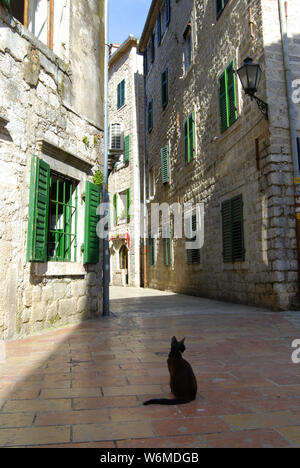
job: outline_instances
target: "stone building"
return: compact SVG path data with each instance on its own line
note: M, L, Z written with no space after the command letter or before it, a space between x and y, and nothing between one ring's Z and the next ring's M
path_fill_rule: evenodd
M126 286L140 286L140 280L140 174L140 159L143 155L143 131L142 127L143 117L143 57L138 54L138 40L130 35L122 45L111 45L111 53L109 63L109 158L114 160L114 168L109 177L110 215L110 262L111 284Z
M300 137L300 118L293 138L290 131L294 129L289 109L293 107L288 98L284 59L284 28L286 24L292 79L295 88L300 77L300 35L299 31L300 5L298 0L287 0L287 16L280 25L279 0L160 0L152 2L140 41L140 50L144 55L146 82L146 101L148 120L146 131L146 151L148 180L148 198L157 203L201 205L204 213L203 226L201 213L192 208L185 215L184 225L189 226L180 237L174 235L174 213L167 226L161 224L159 232L149 235L148 246L148 286L156 288L279 309L285 309L299 304L299 270L297 249L295 191L294 176L299 174L299 154L295 153L296 136ZM248 57L261 66L262 76L257 96L268 104L268 121L254 101L244 93L236 72ZM191 244L195 233L203 227L204 244ZM160 235L167 230L172 235L166 239ZM294 103L300 95L294 89Z
M97 316L102 309L102 281L101 254L96 233L96 210L100 197L100 187L93 183L93 173L102 166L103 100L104 41L104 2L93 0L86 2L79 0L27 0L11 3L11 14L0 1L0 279L1 289L0 312L0 339L35 333L47 328L80 321L84 318Z

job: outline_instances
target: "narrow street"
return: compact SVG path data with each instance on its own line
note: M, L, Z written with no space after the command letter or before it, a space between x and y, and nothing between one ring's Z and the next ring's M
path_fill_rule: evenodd
M300 447L300 364L293 364L291 342L300 337L297 321L290 318L292 314L272 312L256 308L150 290L128 289L113 287L111 291L111 316L8 343L6 362L0 365L0 446L21 447L96 447L101 448L150 447ZM178 406L142 406L143 401L152 397L170 397L166 360L172 335L180 339L186 337L186 351L184 356L191 364L198 379L198 395L195 402Z

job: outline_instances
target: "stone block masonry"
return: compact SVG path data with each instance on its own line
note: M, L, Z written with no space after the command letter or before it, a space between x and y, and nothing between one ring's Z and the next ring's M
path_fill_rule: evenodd
M172 265L164 265L164 241L156 239L156 264L148 267L148 286L279 309L289 308L297 299L297 259L293 173L282 49L277 1L241 0L228 2L217 19L215 2L195 0L184 2L171 2L171 19L159 47L155 35L155 58L151 64L149 49L151 30L156 34L156 19L162 2L154 3L140 42L142 52L147 48L149 68L146 81L146 99L153 99L153 130L147 134L148 169L154 172L156 190L154 203L205 203L204 245L201 250L199 264L187 265L185 251L185 240L172 240ZM263 75L257 95L269 104L269 121L265 120L254 102L244 94L240 83L235 73L237 119L225 130L221 132L220 119L218 79L232 61L236 71L248 56L261 65ZM243 202L243 235L245 254L244 261L225 262L223 255L222 220L221 208L223 202L241 194ZM298 34L294 18L299 18L299 1L290 0L288 24L292 54L292 72L295 77L300 52ZM185 164L184 123L193 111L195 120L195 159ZM163 185L161 177L161 149L169 143L170 157L170 182ZM192 60L190 68L185 72L183 59L186 45L183 34L191 27ZM168 69L168 105L162 109L161 88L162 71ZM252 11L253 29L251 34L249 7Z
M12 17L0 5L0 285L0 337L5 339L39 332L44 329L76 322L100 314L102 298L101 253L98 264L84 266L81 248L84 238L84 194L86 180L92 181L92 172L102 167L102 139L103 117L102 113L103 85L101 62L101 39L99 2L92 0L84 13L85 20L81 23L80 30L85 33L86 43L92 52L87 54L83 44L76 44L72 38L67 62L63 60L45 45L35 38L25 27ZM50 164L50 169L70 178L78 183L77 260L68 264L60 262L28 263L25 255L27 250L31 160L32 154ZM73 52L76 45L76 53L85 55L85 62L92 62L84 76L85 87L82 84L83 75ZM75 27L77 19L75 14L81 1L66 2L70 17L70 28ZM93 106L89 106L90 96L89 91L96 79L97 83L93 92Z

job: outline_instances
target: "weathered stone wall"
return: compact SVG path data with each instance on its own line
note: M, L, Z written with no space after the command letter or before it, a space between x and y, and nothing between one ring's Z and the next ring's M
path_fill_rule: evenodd
M14 336L34 333L46 328L71 323L100 314L102 297L100 264L83 267L79 244L76 264L35 264L26 262L31 154L35 155L47 161L54 168L75 178L79 183L79 195L85 191L85 181L91 178L92 169L98 168L103 157L100 153L102 114L100 84L95 88L93 98L99 103L97 112L81 114L84 110L78 103L79 98L73 99L72 90L72 80L77 81L76 94L79 82L83 83L80 99L87 104L90 98L88 91L93 82L89 83L88 76L76 68L76 61L72 61L72 49L70 53L71 63L65 63L56 56L24 27L9 16L0 5L0 208L0 295L0 338L10 338ZM84 230L84 203L79 196L78 241L82 243ZM84 164L82 170L68 165L67 161L60 160L60 154L78 158ZM44 154L42 142L49 142L54 155ZM98 26L91 21L88 29L94 33L88 37L93 38ZM97 45L94 53L94 44L88 41L92 55L100 53ZM88 2L96 8L88 13L94 15L100 2ZM85 136L90 142L89 148L82 142ZM95 68L94 71L100 81L100 71ZM85 28L85 23L81 23L81 30ZM89 24L87 13L85 19Z
M137 54L137 42L132 38L133 43L128 39L128 44L124 49L124 53L117 52L118 58L112 60L109 70L109 115L110 123L120 123L123 127L124 136L130 135L130 162L119 169L115 169L110 176L109 183L109 189L111 205L113 201L113 195L130 188L131 201L130 222L115 227L113 217L113 207L111 206L111 225L110 238L117 239L118 235L122 240L111 240L111 284L122 284L122 274L118 260L120 248L126 244L125 239L127 232L130 238L128 257L129 261L128 270L129 286L140 286L140 261L139 257L140 243L140 182L140 156L143 152L143 132L142 127L143 113L142 86L143 60L141 56ZM117 110L117 86L125 78L125 105ZM125 42L120 49L124 47Z
M163 264L163 240L157 241L157 265L148 268L148 286L153 287L275 308L288 308L295 295L297 262L296 257L295 221L293 215L293 194L291 172L291 159L288 133L283 134L281 130L274 132L274 122L280 128L283 118L287 129L286 110L286 97L282 84L278 80L283 74L280 38L273 30L279 27L277 1L244 0L230 1L217 21L215 2L195 0L183 2L172 2L171 22L160 46L155 45L156 55L147 77L147 99L153 98L154 108L154 129L147 137L149 165L154 167L156 182L155 202L205 203L204 231L205 239L201 254L200 265L187 265L185 258L185 243L183 239L173 240L173 265L168 267ZM247 55L260 64L264 72L258 94L260 98L270 102L270 123L265 120L254 102L245 96L237 79L238 107L238 120L222 134L220 128L218 93L218 78L234 58L238 69ZM243 195L244 215L245 262L223 263L221 203L239 194ZM184 121L193 110L195 114L196 136L196 160L185 166L183 130ZM194 56L193 65L185 77L183 70L183 33L190 20L193 28ZM170 184L163 186L161 179L160 149L170 142ZM161 73L167 66L169 75L169 103L163 112L161 104ZM274 54L280 69L276 75L268 67ZM254 35L250 29L249 6L253 11ZM256 140L259 148L259 170L257 166ZM265 40L269 34L270 50Z

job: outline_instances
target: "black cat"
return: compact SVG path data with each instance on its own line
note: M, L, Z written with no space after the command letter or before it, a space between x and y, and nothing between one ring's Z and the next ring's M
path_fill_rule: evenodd
M170 388L176 399L152 399L144 402L144 405L156 404L167 405L174 405L187 403L192 401L195 399L197 391L197 381L191 366L187 361L183 359L182 354L186 349L184 344L185 338L178 342L175 336L171 341L171 348L167 362L170 375Z

